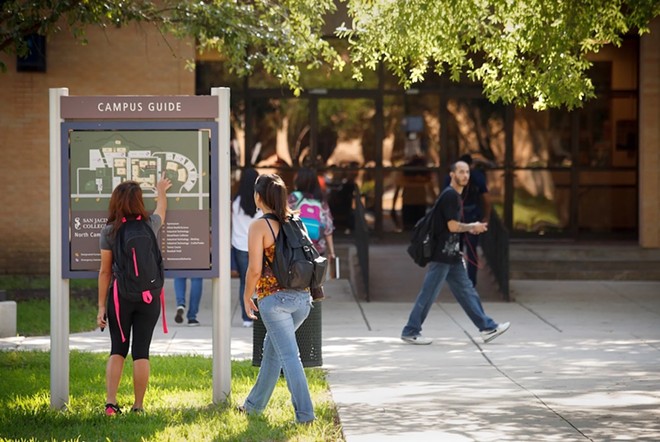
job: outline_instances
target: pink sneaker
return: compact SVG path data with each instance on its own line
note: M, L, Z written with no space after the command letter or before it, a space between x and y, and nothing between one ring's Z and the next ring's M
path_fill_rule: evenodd
M120 414L122 413L120 408L119 406L115 404L107 403L105 406L105 412L106 416L111 416L115 415Z

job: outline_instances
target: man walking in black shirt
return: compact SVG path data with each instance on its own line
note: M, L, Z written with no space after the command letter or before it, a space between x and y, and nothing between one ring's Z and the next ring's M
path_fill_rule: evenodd
M461 192L468 183L470 175L470 169L467 163L459 161L452 165L450 173L451 183L441 194L435 208L434 219L437 245L419 293L401 337L407 343L422 345L430 344L432 340L421 335L422 326L446 279L455 298L480 332L484 342L488 343L506 331L511 324L507 322L498 324L484 313L480 298L466 272L460 247L460 233L466 233L477 235L487 231L487 224L482 222L461 223Z

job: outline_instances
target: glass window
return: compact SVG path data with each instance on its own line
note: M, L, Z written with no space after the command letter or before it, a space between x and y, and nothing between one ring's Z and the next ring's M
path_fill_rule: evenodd
M245 119L245 103L242 95L236 94L232 94L230 100L230 128L231 134L230 155L231 167L244 166L249 164L246 152Z
M318 98L318 138L316 150L319 159L328 167L334 166L369 167L374 167L376 163L375 140L375 105L373 100L367 99L332 99Z
M198 60L196 63L196 95L210 95L212 87L229 87L231 90L230 96L231 140L231 167L234 168L246 164L245 145L245 103L243 95L243 80L229 73L221 60L211 58L207 55L208 60Z
M579 162L580 166L603 167L633 167L637 164L638 136L637 98L610 98L593 99L586 103L583 109L579 111L580 118L579 135Z
M373 179L369 180L365 171L351 165L347 165L343 167L333 167L326 170L323 176L328 197L328 204L333 217L333 220L336 231L348 233L354 229L354 216L355 204L354 200L356 194L364 195L362 200L365 206L367 213L368 224L373 228L374 220L374 206L373 202L374 188L374 183Z
M398 172L394 171L387 171L383 173L383 190L382 201L383 223L383 232L398 232L402 231L401 215L402 203L397 191L397 182Z
M514 171L513 220L513 226L514 230L525 232L534 232L542 235L551 232L561 232L568 227L570 210L570 172L563 171L519 169Z
M424 94L420 95L406 95L386 96L384 100L384 118L383 167L400 166L418 162L428 166L438 166L440 162L440 132L439 97L434 94Z
M253 145L248 146L245 156L247 164L252 164L258 167L281 167L286 168L301 164L310 151L309 138L309 100L299 99L267 98L258 98L251 101L252 107L253 119L250 125L251 133L249 139Z
M639 39L635 37L633 38L624 38L621 47L618 48L613 45L605 45L600 51L596 53L589 54L588 58L593 64L588 76L591 78L597 92L601 91L618 90L636 90L638 86Z
M638 134L638 114L637 116L638 103L637 98L615 98L611 100L611 109L612 129L611 139L613 144L612 155L612 167L636 167L639 141Z
M423 217L428 207L432 205L437 196L435 174L429 169L423 168L404 167L396 173L394 177L395 191L393 204L400 208L399 227L405 230L411 230L419 219Z
M488 193L488 199L491 205L491 210L496 211L500 219L504 221L504 215L505 193L506 193L504 176L505 177L504 169L490 169L485 171Z
M515 108L515 115L513 136L514 154L514 164L519 167L570 167L572 163L571 144L571 114L565 110L551 110L539 112L529 107L527 108Z
M447 101L447 131L448 135L447 144L450 161L459 157L464 154L471 154L475 160L484 162L493 165L503 165L505 160L505 106L500 104L494 104L484 99L470 99L452 98Z
M382 150L382 164L385 168L400 164L404 162L404 147L406 140L404 126L405 115L404 104L404 97L401 95L389 95L384 97L383 104L384 136Z
M423 217L428 208L432 206L439 193L441 183L436 169L424 167L405 166L396 170L390 170L385 173L384 184L384 190L382 198L383 216L383 231L396 231L411 230L419 219Z

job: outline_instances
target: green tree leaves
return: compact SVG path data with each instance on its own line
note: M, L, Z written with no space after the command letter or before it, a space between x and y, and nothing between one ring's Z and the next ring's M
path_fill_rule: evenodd
M329 63L333 68L342 69L344 62L321 34L324 14L334 10L335 6L332 0L292 0L275 2L267 0L245 2L217 1L181 4L172 18L172 30L182 36L196 36L200 50L213 50L219 52L234 73L243 76L251 74L257 66L261 66L283 84L290 86L296 93L300 93L300 70L317 68L321 63Z
M447 73L455 81L464 75L483 84L485 95L493 101L523 105L531 103L538 109L565 105L569 108L579 106L584 99L593 96L593 86L586 75L590 65L586 56L609 43L619 45L623 35L632 30L643 33L651 19L660 13L660 2L649 0L589 0L576 2L567 0L346 0L354 23L350 29L341 30L338 34L349 39L356 78L361 77L363 69L374 69L381 60L406 88L425 78L431 68L440 75Z
M361 79L365 70L375 70L382 62L406 88L426 78L432 71L456 81L465 77L482 83L485 95L493 101L523 105L531 103L538 109L563 106L574 108L593 95L593 86L587 75L590 65L586 54L596 52L606 44L619 45L624 34L631 32L645 33L650 20L660 14L660 0L337 0L346 3L350 22L335 32L348 40L354 78ZM83 43L86 26L122 26L135 21L152 23L165 32L196 39L199 50L219 52L232 72L240 76L250 75L259 66L297 93L301 91L301 69L315 69L325 63L334 69L343 69L344 60L322 35L323 20L336 9L335 0L131 0L6 0L0 3L0 52L23 55L27 52L25 37L34 33L48 35L64 27Z

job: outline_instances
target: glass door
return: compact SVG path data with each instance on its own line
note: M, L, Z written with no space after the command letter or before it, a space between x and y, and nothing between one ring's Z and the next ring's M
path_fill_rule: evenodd
M409 91L409 93L388 95L384 97L383 108L384 134L382 146L383 190L381 199L383 219L382 232L399 232L411 229L433 203L439 192L439 186L437 169L440 164L440 134L441 130L440 111L440 95L436 93Z
M351 98L337 98L321 96L312 96L311 101L312 124L310 133L311 147L307 161L302 164L311 166L324 173L328 202L334 219L336 232L348 233L353 230L354 191L358 191L364 196L363 200L367 213L367 222L373 226L379 209L374 203L374 197L376 180L373 171L379 160L379 153L375 150L377 133L375 99L359 97Z

